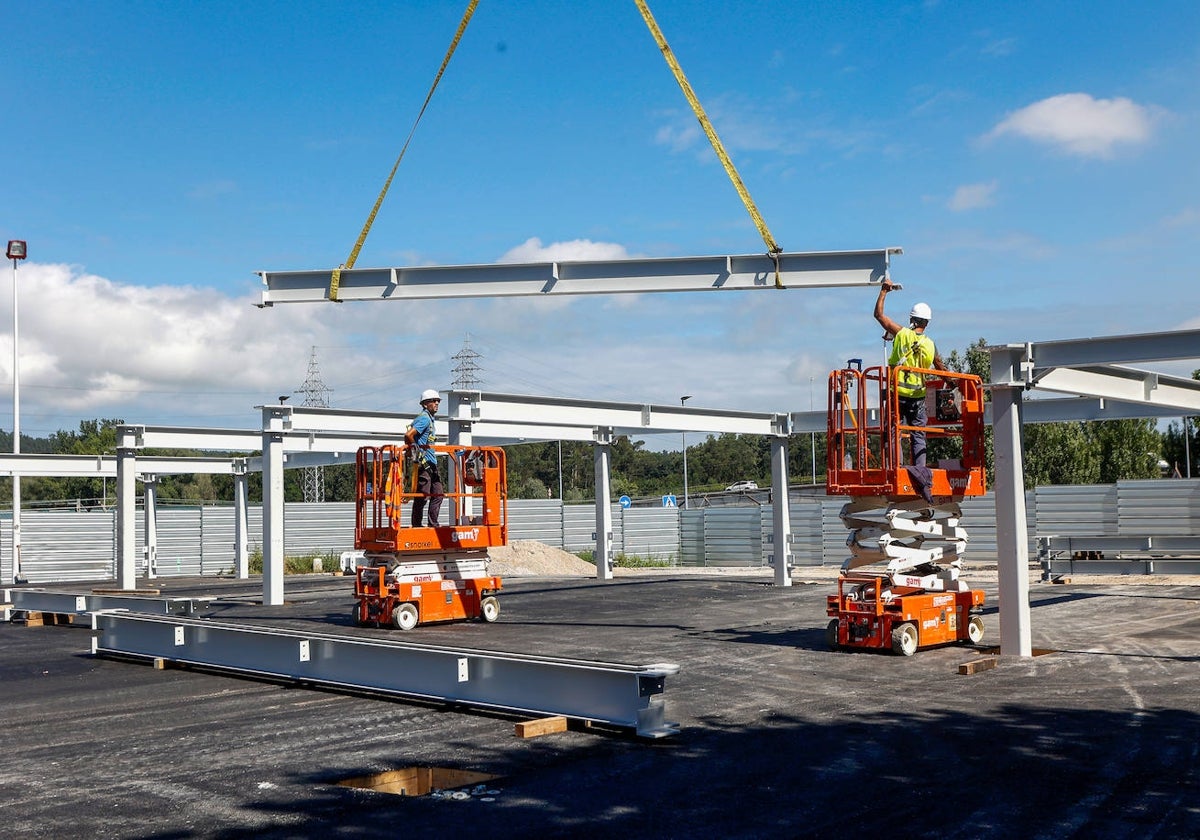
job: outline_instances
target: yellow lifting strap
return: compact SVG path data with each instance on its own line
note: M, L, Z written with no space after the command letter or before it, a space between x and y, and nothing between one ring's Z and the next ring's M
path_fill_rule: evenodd
M478 4L478 0L469 0L468 6L416 119L400 153L387 179L345 264L333 270L327 296L330 301L339 302L338 293L342 269L352 269L362 247L410 142L421 119Z
M775 262L776 271L775 286L783 289L779 265L779 255L781 251L738 173L716 132L655 20L645 0L634 0L669 66L709 140L763 239L769 254Z

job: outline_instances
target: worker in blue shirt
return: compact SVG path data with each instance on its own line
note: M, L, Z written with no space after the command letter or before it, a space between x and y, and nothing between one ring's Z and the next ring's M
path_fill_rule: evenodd
M440 527L439 517L444 495L444 486L439 473L436 453L433 447L436 443L436 431L435 420L441 397L436 390L428 389L421 394L420 404L422 409L406 432L405 441L410 448L410 454L416 464L417 472L416 491L419 495L414 498L411 521L411 527L422 527L422 518L428 502L428 527Z

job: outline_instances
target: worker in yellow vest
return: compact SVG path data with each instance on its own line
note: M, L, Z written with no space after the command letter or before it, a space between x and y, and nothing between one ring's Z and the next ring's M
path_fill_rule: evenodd
M910 312L908 327L903 327L884 313L885 295L899 287L886 278L881 284L874 310L874 317L886 332L885 339L893 342L888 361L889 365L942 370L948 370L937 351L934 341L925 332L932 315L929 305L922 302L914 304ZM925 376L908 370L898 373L897 386L901 423L906 426L925 427L928 421L925 400ZM926 463L926 433L914 429L910 431L911 466L908 470L913 479L914 487L928 504L933 504L930 488L932 477Z

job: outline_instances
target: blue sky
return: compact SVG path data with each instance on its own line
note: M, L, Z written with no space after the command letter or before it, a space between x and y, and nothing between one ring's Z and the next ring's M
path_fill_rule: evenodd
M450 386L455 354L470 335L484 390L664 403L692 394L691 405L776 411L806 410L828 371L852 357L882 356L869 289L290 306L260 309L257 270L325 269L344 262L418 112L464 9L465 2L7 2L0 79L8 101L1 138L0 239L27 239L31 258L18 266L22 431L39 437L99 416L150 424L256 428L256 406L301 387L315 349L330 405L363 410L411 410L422 388ZM934 307L931 331L944 355L982 338L992 344L1200 328L1200 276L1193 266L1200 234L1200 3L1188 2L694 2L652 0L650 6L781 248L795 252L903 246L891 273L906 288L889 299L889 314L899 318L919 299ZM482 2L418 130L358 261L358 267L761 252L763 245L632 2ZM0 294L0 426L11 428L12 335L11 264L6 262ZM1166 370L1185 375L1200 364L1183 362Z

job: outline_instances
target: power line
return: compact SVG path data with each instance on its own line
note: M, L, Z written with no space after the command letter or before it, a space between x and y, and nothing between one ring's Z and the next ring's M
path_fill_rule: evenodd
M303 406L327 408L329 403L325 395L333 390L323 383L319 369L316 353L317 347L312 346L306 378L302 386L295 393L304 395ZM323 466L303 468L304 502L324 502L324 481Z
M455 375L453 387L458 390L478 390L481 382L478 373L482 369L478 363L482 356L470 347L470 336L468 332L461 350L452 357L455 363L452 371Z

